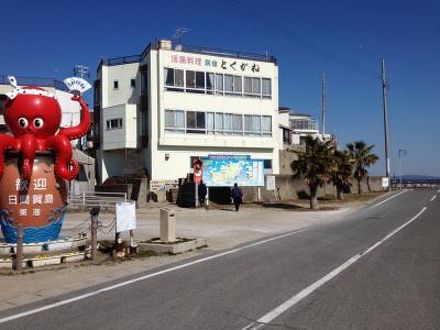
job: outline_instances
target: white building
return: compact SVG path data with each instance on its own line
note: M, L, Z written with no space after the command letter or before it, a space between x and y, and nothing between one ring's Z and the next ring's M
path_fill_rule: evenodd
M319 130L319 125L317 120L310 115L297 112L287 107L280 107L278 114L279 128L281 131L279 144L284 146L284 149L293 146L304 144L305 137L311 135L309 136L317 137L322 140L323 138L328 139L332 138L332 134L327 134L323 135Z
M191 171L192 161L197 157L205 157L211 154L248 155L254 159L265 159L265 172L277 174L279 170L278 149L279 134L277 118L278 104L278 67L275 58L271 57L182 46L173 47L170 41L164 40L150 44L141 55L109 59L100 62L95 83L95 141L99 174L101 182L110 177L145 173L153 181L163 182L185 177Z

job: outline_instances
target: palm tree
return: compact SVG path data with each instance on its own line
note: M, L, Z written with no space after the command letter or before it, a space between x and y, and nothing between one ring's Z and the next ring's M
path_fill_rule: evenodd
M352 175L353 171L353 161L348 152L346 151L335 150L334 155L336 166L335 170L332 175L332 180L337 192L337 197L339 201L343 199L344 188L350 185L350 179Z
M362 180L367 176L368 172L367 168L374 164L379 158L378 156L371 152L375 145L368 146L364 141L360 140L353 143L347 144L348 153L352 159L354 163L354 170L353 177L357 180L358 184L358 191L360 195L363 191L362 186Z
M306 147L305 151L296 152L299 158L291 163L291 167L296 177L304 176L305 180L310 192L310 209L318 209L317 193L318 187L330 181L332 177L332 173L336 165L334 159L335 145L333 141L321 141L308 135L305 140Z

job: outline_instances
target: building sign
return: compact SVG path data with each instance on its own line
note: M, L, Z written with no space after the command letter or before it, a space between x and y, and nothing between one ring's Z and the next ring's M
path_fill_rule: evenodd
M205 184L209 187L233 186L235 182L240 186L264 186L264 161L251 159L250 156L215 155L211 155L206 158L202 158L203 162L203 179Z
M249 72L256 73L260 72L260 67L258 63L252 62L244 61L233 59L221 59L217 60L211 59L204 59L200 57L196 56L183 55L171 54L171 63L178 64L186 64L195 65L207 68L208 67L216 68L220 68L224 70L243 72Z
M116 232L118 233L122 232L136 229L136 215L135 202L121 202L116 204Z

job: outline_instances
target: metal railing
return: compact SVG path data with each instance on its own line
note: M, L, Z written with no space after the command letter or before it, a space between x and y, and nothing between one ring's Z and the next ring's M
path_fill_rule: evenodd
M67 199L68 205L76 207L93 207L112 208L116 208L116 203L121 202L127 202L127 193L113 192L83 192L80 194L69 194Z
M19 86L31 86L48 87L52 87L58 90L67 91L68 91L68 89L64 82L52 78L30 77L22 76L17 76L15 77ZM0 77L0 85L9 85L9 81L6 75L1 74Z

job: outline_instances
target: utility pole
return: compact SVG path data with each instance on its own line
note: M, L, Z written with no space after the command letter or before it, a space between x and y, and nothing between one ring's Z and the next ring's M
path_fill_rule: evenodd
M390 167L389 149L388 132L388 123L387 102L388 84L386 79L385 68L385 62L383 58L382 61L382 71L381 69L382 77L382 83L383 103L383 107L384 129L385 150L386 168L386 176L388 179L388 184L387 191L391 190Z
M322 123L322 134L323 140L325 139L326 123L326 80L325 73L323 72L321 72L321 113L322 119L321 117Z

